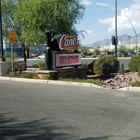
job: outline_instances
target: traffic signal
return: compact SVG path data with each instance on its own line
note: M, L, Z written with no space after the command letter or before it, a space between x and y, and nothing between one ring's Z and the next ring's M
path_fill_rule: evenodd
M116 41L115 35L114 37L113 35L111 39L112 45L115 45Z

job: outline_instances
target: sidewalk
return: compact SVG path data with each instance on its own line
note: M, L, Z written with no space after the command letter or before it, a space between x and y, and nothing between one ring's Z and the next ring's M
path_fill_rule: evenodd
M21 78L5 77L0 77L0 80L13 81L24 82L33 83L48 84L64 85L74 86L87 87L92 88L96 88L105 89L105 90L109 88L102 88L102 87L91 83L87 83L73 82L64 81L48 80L33 79ZM114 89L115 90L130 91L140 92L140 87L124 87L126 88Z

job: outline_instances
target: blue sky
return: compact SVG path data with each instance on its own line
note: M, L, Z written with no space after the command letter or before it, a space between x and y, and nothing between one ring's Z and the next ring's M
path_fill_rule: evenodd
M102 40L110 38L111 40L111 36L114 35L115 35L115 0L80 0L81 4L83 4L85 7L84 17L82 21L78 24L77 23L76 28L78 31L83 30L87 32L87 33L84 38L80 37L80 40L81 44L85 45L93 43L93 42ZM132 22L132 24L137 34L140 33L140 0L117 0L117 30L118 36L120 35L127 34L130 36L135 36L135 33L131 25ZM130 21L128 19L129 17ZM128 17L125 16L127 15Z

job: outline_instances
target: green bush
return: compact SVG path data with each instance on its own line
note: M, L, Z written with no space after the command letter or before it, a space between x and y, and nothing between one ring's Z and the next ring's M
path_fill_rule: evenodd
M138 72L138 66L140 63L140 55L135 55L131 57L129 64L129 70L133 72Z
M38 68L39 67L38 64L34 64L33 63L32 68Z
M38 66L40 70L45 70L45 61L39 61Z
M54 80L53 77L49 76L51 75L47 75L42 78L44 80ZM58 78L57 77L57 79L58 79Z
M21 74L19 73L13 73L12 75L12 73L4 75L4 76L11 77L25 78L34 79L39 79L38 74L34 72L22 72Z
M9 72L12 71L12 64L11 59L6 59L6 61L8 65L8 70ZM15 71L16 67L16 65L15 67L16 62L17 61L13 60L13 71Z
M113 56L109 55L104 55L106 56L98 57L100 58L96 60L94 64L94 73L98 75L104 75L109 74L113 72L117 72L118 70L118 64L119 64L118 60L116 60Z
M138 74L140 77L140 63L138 66Z
M140 81L136 81L134 82L130 82L129 85L133 87L140 87Z
M96 55L92 54L94 55L91 55L91 58L96 58Z
M34 79L38 79L38 74L33 72L21 72L23 73L18 76L21 78L25 78Z

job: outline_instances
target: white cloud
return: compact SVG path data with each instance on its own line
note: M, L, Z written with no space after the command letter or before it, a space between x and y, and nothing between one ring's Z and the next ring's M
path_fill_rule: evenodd
M109 4L103 3L96 3L96 5L101 6L109 7Z
M139 25L140 21L140 0L135 0L135 4L132 5L128 8L121 9L120 15L117 15L117 27L118 31L120 31L132 28L131 24L131 22L134 28L135 26L135 30L136 29L140 28L140 23ZM113 17L111 18L100 19L99 21L100 22L98 23L107 24L111 27L108 28L108 32L110 33L114 32L115 28L115 17ZM127 14L128 18L126 16ZM129 20L130 18L130 22Z
M88 30L86 31L81 32L85 35L94 35L92 30Z
M81 0L81 3L85 5L91 5L92 3L88 0Z
M91 30L89 30L85 32L89 35L93 34L93 31Z

